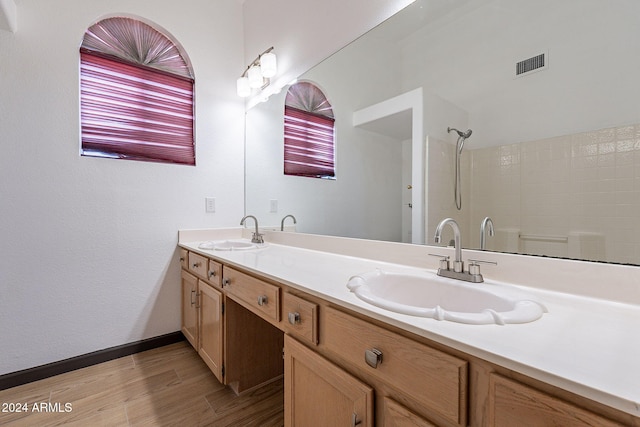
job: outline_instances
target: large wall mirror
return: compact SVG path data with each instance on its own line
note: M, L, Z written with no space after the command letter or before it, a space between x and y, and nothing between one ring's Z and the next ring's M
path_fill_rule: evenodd
M335 118L336 176L331 180L283 175L283 115L286 89L246 112L246 211L267 225L278 225L286 214L296 215L299 232L393 241L433 244L433 232L440 219L453 216L461 226L464 248L480 248L480 225L487 216L493 220L495 234L486 238L486 250L623 263L640 264L640 34L638 0L419 0L299 77L316 84L331 102ZM471 132L459 153L461 208L457 209L454 197L458 133L447 128ZM411 95L411 102L397 102Z

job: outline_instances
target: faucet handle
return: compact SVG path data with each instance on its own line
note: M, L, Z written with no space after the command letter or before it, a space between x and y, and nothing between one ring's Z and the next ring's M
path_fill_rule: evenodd
M470 264L487 264L498 265L498 263L494 261L478 260L474 259L470 259L468 260Z
M445 270L449 270L449 256L436 254L427 254L430 256L436 257L440 258L439 265L439 269Z
M469 259L469 273L473 275L480 275L480 263L485 264L499 265L498 264L498 263L493 261L477 260L473 259Z

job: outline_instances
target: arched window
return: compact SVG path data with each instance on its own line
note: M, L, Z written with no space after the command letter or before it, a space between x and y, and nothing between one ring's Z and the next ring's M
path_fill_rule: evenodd
M80 68L81 154L85 156L116 158L195 165L194 122L194 77L188 58L179 45L164 34L139 20L127 17L112 17L97 22L86 31L80 50Z
M308 82L298 82L290 87L285 98L284 125L284 175L292 175L323 178L335 178L334 153L334 117L331 105L318 87Z

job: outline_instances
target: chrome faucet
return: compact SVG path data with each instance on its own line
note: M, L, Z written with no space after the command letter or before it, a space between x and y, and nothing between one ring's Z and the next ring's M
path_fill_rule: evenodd
M436 229L434 239L436 243L440 243L442 239L441 235L443 230L446 225L450 225L454 233L454 243L455 257L453 263L453 270L449 266L448 256L434 255L441 258L440 267L437 272L438 276L446 277L476 283L480 283L484 281L483 277L480 272L480 263L498 264L494 262L477 260L469 260L469 270L465 272L462 259L462 255L460 229L456 221L451 218L446 218L439 223Z
M297 224L297 221L294 215L290 214L282 218L281 223L281 231L284 231L284 223L287 218L292 218L293 222L293 224Z
M441 242L441 235L443 230L446 225L450 225L452 227L454 234L454 242L455 258L453 262L454 271L459 273L463 271L461 243L460 229L456 221L452 218L446 218L438 224L436 229L434 239L436 244Z
M245 221L247 218L251 218L254 220L255 224L255 232L253 233L251 242L254 243L264 243L263 236L263 235L259 233L258 222L257 218L255 216L251 215L247 215L241 219L240 225L244 226L245 225Z
M488 224L489 229L488 227L489 236L494 236L494 227L493 222L490 217L485 217L481 224L481 226L480 233L481 231L480 240L480 250L485 250L486 242L486 228Z

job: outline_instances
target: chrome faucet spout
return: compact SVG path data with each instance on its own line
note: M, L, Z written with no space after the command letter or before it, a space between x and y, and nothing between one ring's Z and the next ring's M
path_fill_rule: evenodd
M244 226L247 218L251 218L254 220L255 226L255 231L252 236L252 243L264 243L263 236L263 235L259 233L258 221L256 217L252 215L247 215L241 219L240 225Z
M494 226L493 222L490 217L485 217L481 224L480 247L481 250L485 250L486 242L486 229L488 225L488 230L489 236L494 236Z
M442 239L442 232L446 225L450 225L454 233L454 242L455 258L453 262L453 270L449 267L448 256L444 256L438 255L441 259L437 275L445 277L469 282L478 283L483 282L483 277L480 273L480 268L479 263L498 264L492 261L474 260L469 259L469 270L465 271L462 259L462 255L460 229L456 221L451 218L446 218L438 224L436 229L434 239L436 243L440 243ZM487 219L490 226L490 233L493 233L493 225L488 217Z
M293 224L297 224L297 221L294 215L290 214L289 214L282 218L281 223L281 231L284 231L284 223L287 218L292 218L293 222Z
M458 272L462 271L462 260L461 239L460 230L459 226L456 221L452 218L446 218L438 224L436 229L434 239L436 243L440 243L442 238L441 236L443 230L446 225L450 225L453 230L454 234L454 248L455 252L454 263L454 270Z

